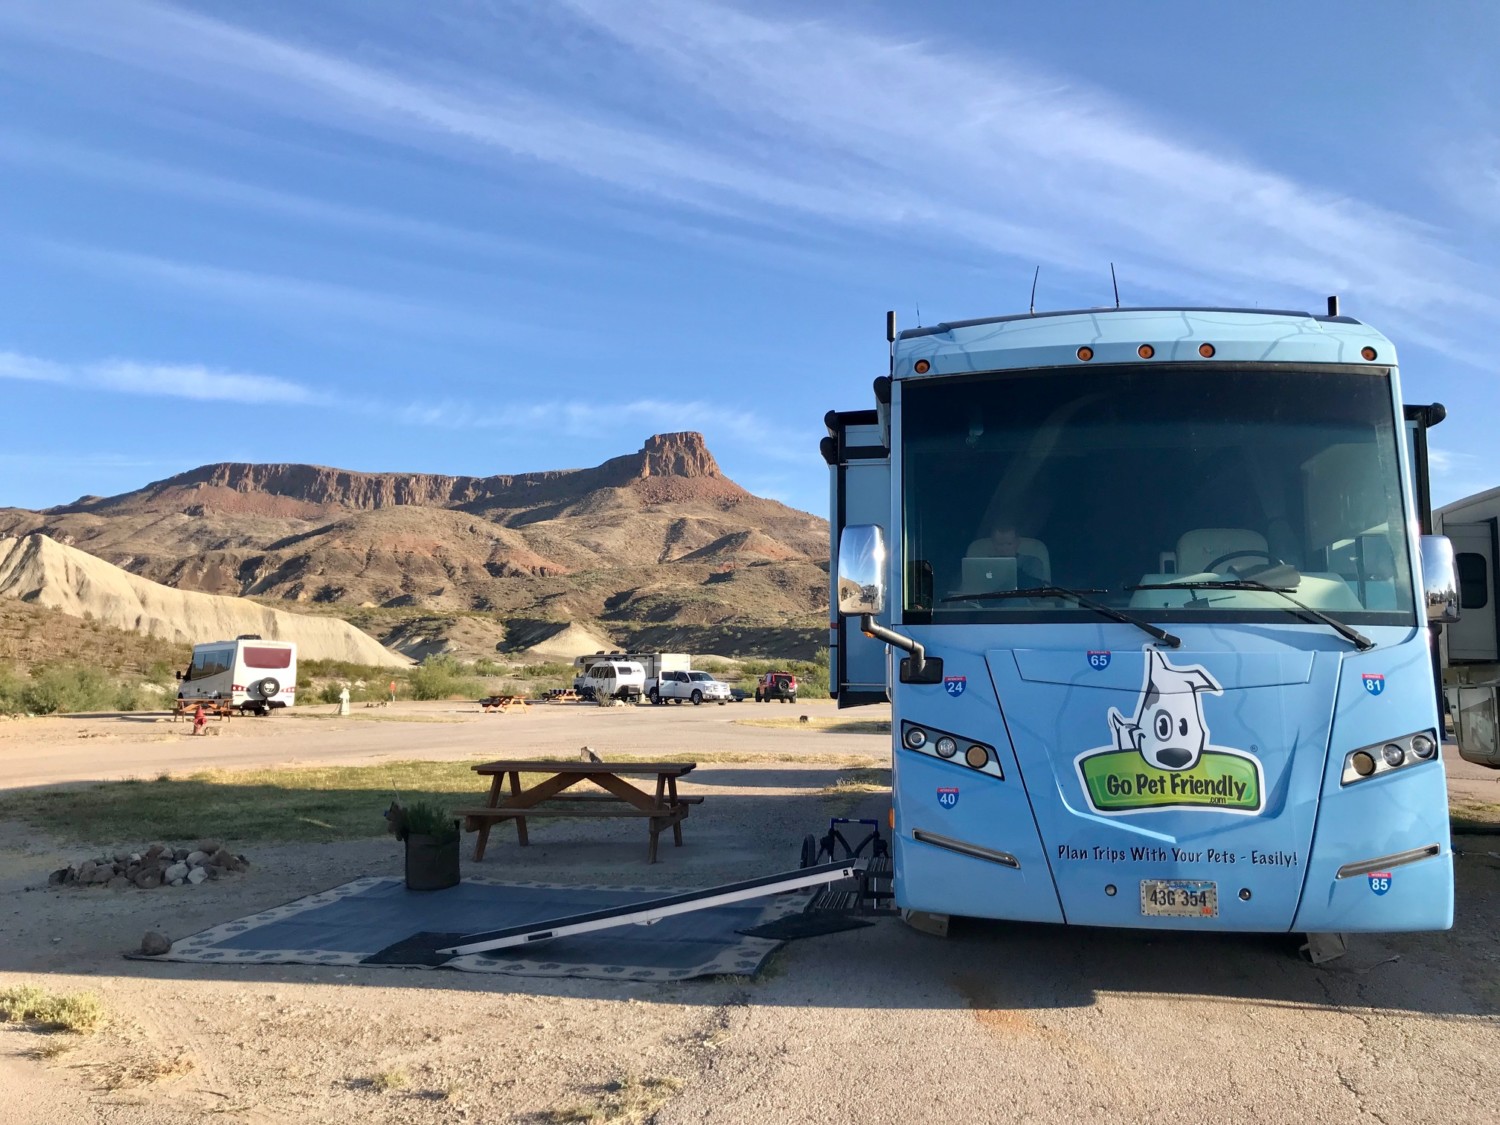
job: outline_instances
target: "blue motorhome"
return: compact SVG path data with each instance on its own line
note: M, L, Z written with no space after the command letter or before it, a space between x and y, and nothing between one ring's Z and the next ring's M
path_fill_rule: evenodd
M896 332L889 317L890 374L875 381L875 409L829 412L823 453L831 468L833 690L841 706L892 702L894 879L897 905L910 912L1108 926L1311 933L1447 929L1453 920L1453 871L1431 630L1457 614L1451 547L1426 531L1425 432L1443 408L1402 406L1393 344L1331 303L1328 314L1212 309L1116 309L990 318Z

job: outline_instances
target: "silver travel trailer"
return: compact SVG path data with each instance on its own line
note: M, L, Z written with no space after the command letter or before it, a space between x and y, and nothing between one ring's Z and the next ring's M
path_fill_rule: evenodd
M297 676L297 648L295 642L266 640L256 635L242 635L234 640L195 644L191 664L179 677L179 698L186 700L208 700L227 701L240 710L262 715L294 705Z
M1453 719L1461 756L1478 764L1500 769L1500 739L1497 735L1497 701L1500 697L1500 488L1494 488L1448 504L1434 512L1435 532L1447 536L1454 546L1462 619L1443 628L1441 646L1445 694Z

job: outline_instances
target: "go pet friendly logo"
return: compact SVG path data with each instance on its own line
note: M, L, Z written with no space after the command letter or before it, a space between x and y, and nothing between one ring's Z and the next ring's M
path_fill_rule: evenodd
M1254 756L1239 749L1212 745L1203 707L1203 696L1223 696L1222 686L1202 666L1175 667L1156 649L1147 648L1143 683L1134 715L1128 719L1113 706L1106 717L1114 745L1087 750L1075 760L1087 802L1096 813L1125 815L1171 808L1253 814L1262 811L1264 786L1261 765Z

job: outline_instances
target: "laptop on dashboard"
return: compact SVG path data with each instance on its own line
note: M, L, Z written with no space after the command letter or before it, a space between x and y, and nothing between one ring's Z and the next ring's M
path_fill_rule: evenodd
M1018 566L1016 556L1006 557L967 557L962 560L962 580L961 593L986 593L1001 590L1013 590L1018 588Z

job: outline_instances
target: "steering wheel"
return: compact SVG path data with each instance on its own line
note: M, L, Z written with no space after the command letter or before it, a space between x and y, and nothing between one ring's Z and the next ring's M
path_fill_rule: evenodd
M1203 569L1209 572L1216 572L1218 567L1227 562L1244 557L1254 557L1266 560L1267 568L1278 565L1284 565L1283 561L1264 550L1252 549L1242 549L1223 554L1209 562Z

